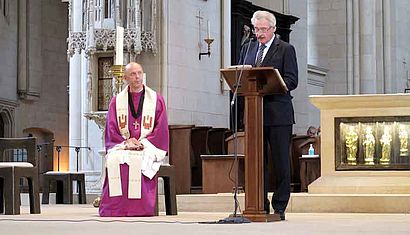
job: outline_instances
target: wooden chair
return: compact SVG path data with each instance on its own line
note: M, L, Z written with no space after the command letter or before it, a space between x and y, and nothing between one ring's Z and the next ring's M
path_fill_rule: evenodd
M36 139L32 136L27 138L0 138L0 213L3 213L3 206L5 209L5 214L10 215L16 215L20 214L20 190L19 183L21 178L27 178L29 189L30 213L33 214L40 214L39 185L38 160L36 154ZM18 162L14 161L13 156L10 152L6 153L6 150L20 150L24 148L27 152L27 162Z

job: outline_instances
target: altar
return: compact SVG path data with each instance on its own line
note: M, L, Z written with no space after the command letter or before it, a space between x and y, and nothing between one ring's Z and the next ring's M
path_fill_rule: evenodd
M340 199L340 208L352 203L352 207L362 208L355 212L382 212L391 211L394 207L396 211L410 212L410 170L409 147L408 143L410 131L410 94L372 94L370 95L332 95L310 96L310 102L320 110L321 142L321 177L308 186L308 195L346 195L345 199Z

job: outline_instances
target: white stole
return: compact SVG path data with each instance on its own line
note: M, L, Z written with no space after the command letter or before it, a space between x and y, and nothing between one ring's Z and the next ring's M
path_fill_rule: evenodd
M142 151L137 151L123 150L116 146L116 148L110 149L107 155L107 159L106 163L110 197L118 196L122 196L122 186L120 172L120 164L128 164L129 168L128 196L128 198L141 199L141 167L143 158L142 157Z
M118 144L108 151L106 164L108 176L109 190L110 197L117 196L122 196L121 180L120 175L120 165L125 163L129 165L129 188L128 192L129 198L141 198L141 173L151 179L155 176L166 155L166 151L160 149L154 146L146 137L153 132L157 99L157 93L145 85L145 95L142 112L141 125L141 134L139 140L144 146L144 151L125 150L125 140L131 136L128 127L128 106L128 86L126 86L124 90L119 93L116 98L116 114L118 126L121 134L124 139L122 143Z

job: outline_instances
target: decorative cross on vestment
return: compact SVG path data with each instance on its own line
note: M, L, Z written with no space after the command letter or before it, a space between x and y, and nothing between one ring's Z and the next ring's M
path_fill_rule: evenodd
M125 128L127 121L127 115L120 115L122 116L118 117L118 121L120 126L120 128Z
M135 131L139 126L139 124L136 119L134 123L133 123Z

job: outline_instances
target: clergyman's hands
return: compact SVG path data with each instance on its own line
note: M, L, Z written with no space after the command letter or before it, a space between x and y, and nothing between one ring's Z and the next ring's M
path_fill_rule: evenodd
M139 141L135 138L133 137L131 138L126 140L125 143L125 149L127 150L131 150L142 151L144 149L144 145Z

